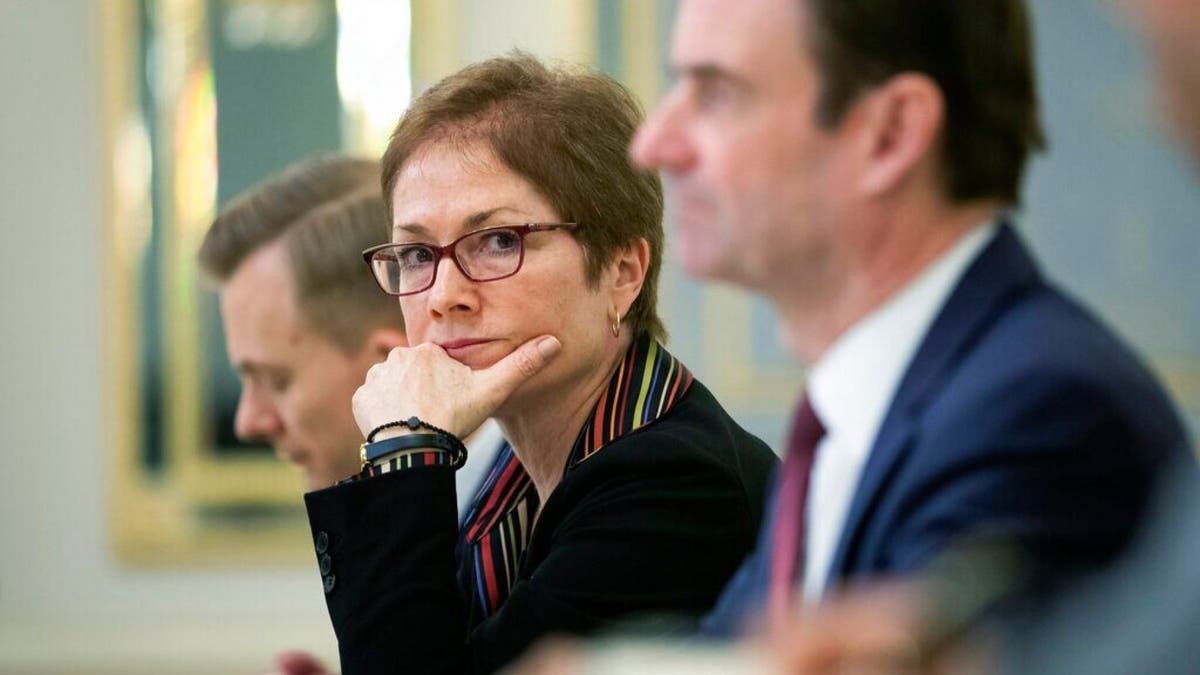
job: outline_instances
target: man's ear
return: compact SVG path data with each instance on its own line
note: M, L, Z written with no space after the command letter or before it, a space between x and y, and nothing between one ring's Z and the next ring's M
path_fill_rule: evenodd
M364 348L376 362L385 360L390 352L397 347L408 347L408 342L406 334L403 330L389 327L375 327L369 332L366 338Z
M941 90L930 77L915 73L901 73L870 92L862 103L863 169L860 173L859 188L864 194L875 196L891 191L926 166L935 167L938 160L938 143L945 121L945 103Z
M639 238L618 250L611 264L611 269L616 272L612 290L613 294L613 303L616 310L624 318L641 291L647 274L650 262L650 247L646 238Z

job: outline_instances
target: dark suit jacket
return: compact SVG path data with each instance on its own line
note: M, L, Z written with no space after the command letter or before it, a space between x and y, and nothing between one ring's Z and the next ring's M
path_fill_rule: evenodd
M330 555L327 601L345 673L487 673L499 668L547 632L586 633L628 613L662 611L698 614L711 607L725 582L753 547L770 472L776 462L768 447L734 423L704 387L687 376L691 386L662 417L584 457L574 456L563 478L542 509L506 600L494 613L471 627L471 591L456 584L455 549L457 538L453 472L442 465L407 469L305 495L313 534Z
M832 560L830 582L914 572L964 535L1009 538L1028 552L1037 584L1052 583L1108 561L1126 544L1145 507L1156 471L1168 455L1177 455L1185 446L1184 432L1169 400L1147 370L1104 325L1045 281L1011 227L1002 225L994 239L970 266L939 313L907 369L874 442ZM746 617L761 606L767 586L770 545L767 526L754 556L746 561L703 626L712 635L738 634Z

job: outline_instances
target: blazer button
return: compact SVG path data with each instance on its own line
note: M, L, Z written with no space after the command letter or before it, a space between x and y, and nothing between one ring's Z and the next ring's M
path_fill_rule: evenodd
M317 554L324 554L328 550L329 542L328 534L324 531L317 532L317 535L315 541L315 546Z
M323 554L319 560L319 569L322 576L328 575L331 569L332 560L328 554Z
M334 588L336 580L336 575L330 574L324 577L324 593L327 594L331 593Z

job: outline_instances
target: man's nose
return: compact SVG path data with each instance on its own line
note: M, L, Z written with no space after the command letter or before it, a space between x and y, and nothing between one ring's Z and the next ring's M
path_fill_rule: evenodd
M246 441L263 440L271 441L282 433L283 427L282 420L275 406L263 395L243 389L235 416L235 433L238 438Z
M682 121L679 111L680 103L675 95L669 95L646 119L635 135L630 147L630 159L636 165L647 170L661 170L671 173L678 173L685 170L693 163L695 154L682 126Z

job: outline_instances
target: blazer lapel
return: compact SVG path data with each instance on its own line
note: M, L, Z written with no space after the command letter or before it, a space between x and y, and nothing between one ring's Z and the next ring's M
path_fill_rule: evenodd
M898 468L920 432L920 415L928 401L938 392L961 358L994 319L1007 307L1040 281L1040 276L1035 263L1009 224L1002 222L994 239L968 268L929 329L906 372L881 426L847 514L830 570L830 578L835 579L854 570L848 567L868 517L887 485L889 478Z

